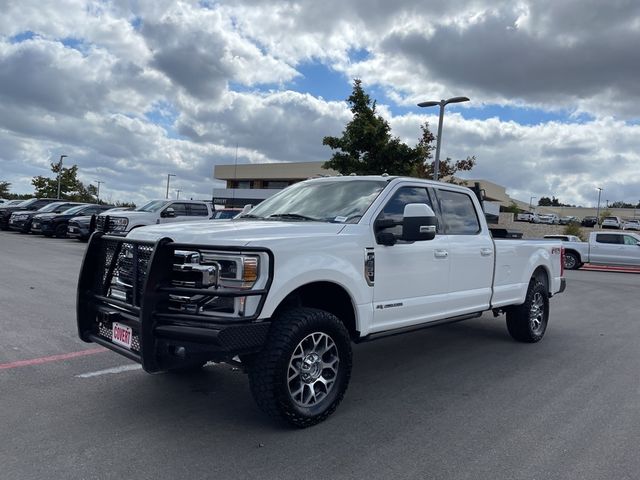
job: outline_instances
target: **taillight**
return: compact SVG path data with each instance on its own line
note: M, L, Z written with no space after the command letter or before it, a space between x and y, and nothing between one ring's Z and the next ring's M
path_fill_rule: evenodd
M564 275L565 256L565 249L563 245L561 248L561 269L560 273L562 278Z

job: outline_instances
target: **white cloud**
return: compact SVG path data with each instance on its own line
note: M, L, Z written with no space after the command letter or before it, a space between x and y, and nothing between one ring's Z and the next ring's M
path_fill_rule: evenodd
M435 112L397 113L421 100L467 94L473 101L459 110L447 112L442 155L457 158L475 154L479 163L471 175L507 185L516 197L555 195L571 203L590 203L596 181L617 200L637 201L640 141L636 104L640 98L640 49L640 3L566 0L522 1L455 0L450 2L408 0L400 2L377 1L269 2L232 0L217 2L154 0L74 0L46 1L26 0L7 4L0 19L0 179L13 182L16 191L31 192L30 177L48 173L48 164L64 153L79 166L83 181L104 180L101 192L121 200L163 196L167 172L178 175L171 183L187 196L206 197L211 193L213 165L233 162L237 147L239 162L327 160L332 152L320 143L325 135L339 135L350 116L345 105L291 90L306 62L320 63L343 75L343 82L359 76L366 87L384 91L388 105L379 105L397 135L413 144L417 139L420 122L427 118L436 126ZM550 111L561 108L575 113L574 123L548 122L530 126L494 119L470 120L465 107L497 105ZM594 120L579 123L581 111Z

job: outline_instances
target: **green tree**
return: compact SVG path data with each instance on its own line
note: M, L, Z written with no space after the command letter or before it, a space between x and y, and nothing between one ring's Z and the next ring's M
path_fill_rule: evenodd
M10 194L10 189L11 183L6 181L0 181L0 198L7 198Z
M60 172L60 198L73 201L88 202L96 202L97 188L91 184L86 187L77 177L78 166L76 165L60 170L60 165L57 163L51 163L51 169L54 174L53 178L42 176L37 176L32 179L32 184L35 189L35 196L41 198L57 198L58 172Z
M422 134L416 147L410 147L398 138L391 135L389 123L376 112L376 102L363 90L360 79L355 79L352 92L347 101L354 118L346 125L341 137L325 136L322 144L329 146L334 152L330 160L324 163L324 168L333 169L344 175L354 173L359 175L380 174L387 173L391 175L416 176L426 178L433 178L433 162L430 162L434 148L435 137L430 131L427 123L421 126ZM442 178L452 177L459 170L470 170L475 164L475 157L470 157L465 160L453 162L448 158L440 163L440 173Z

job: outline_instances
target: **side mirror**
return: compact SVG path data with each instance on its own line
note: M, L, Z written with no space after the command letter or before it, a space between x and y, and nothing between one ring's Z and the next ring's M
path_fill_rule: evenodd
M171 218L175 217L175 211L172 207L168 207L162 212L161 216L163 217L167 217Z
M251 210L252 210L253 206L250 204L246 204L243 208L240 214L243 215L247 213Z
M428 205L415 203L416 204L407 204L404 209L403 222L403 229L402 240L407 241L423 241L435 239L437 224L437 218L434 212Z

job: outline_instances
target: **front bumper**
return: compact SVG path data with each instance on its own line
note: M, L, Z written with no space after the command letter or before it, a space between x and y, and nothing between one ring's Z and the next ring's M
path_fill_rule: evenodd
M50 222L43 222L36 220L31 224L31 232L39 234L45 234L54 233L55 229L54 230L54 225Z
M8 225L9 229L26 233L30 231L31 227L31 219L22 219L20 220L10 219Z
M87 225L69 224L67 228L67 236L72 238L76 238L83 239L89 238L90 232L89 225Z
M153 244L94 232L85 253L78 284L77 303L77 325L80 338L87 342L95 342L141 364L146 371L151 373L202 361L226 361L238 355L258 352L265 343L271 322L258 319L272 280L272 253L266 249L245 247L220 247L220 250L266 253L270 259L268 277L265 288L257 290L230 289L206 290L190 287L175 287L172 281L175 251L209 249L217 247L177 244L165 238ZM172 311L169 307L171 295L197 295L215 298L259 296L259 305L253 316L234 318ZM110 294L114 272L122 269L123 245L132 251L131 256L123 256L132 268L132 289L125 299L116 299ZM131 348L113 342L113 327L114 321L131 329Z

